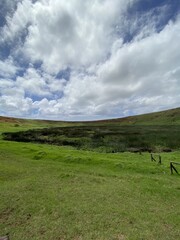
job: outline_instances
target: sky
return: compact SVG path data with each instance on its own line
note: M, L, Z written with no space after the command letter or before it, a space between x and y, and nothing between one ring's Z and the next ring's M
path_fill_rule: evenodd
M180 0L69 0L0 0L0 116L7 116L25 118L63 120L92 120L110 118L116 118L180 107Z

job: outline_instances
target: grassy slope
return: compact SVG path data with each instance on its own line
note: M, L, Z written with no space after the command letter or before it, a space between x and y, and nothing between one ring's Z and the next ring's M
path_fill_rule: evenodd
M6 131L17 131L27 129L37 128L48 127L69 126L80 125L100 125L114 124L123 125L155 125L180 125L180 108L175 108L177 109L173 109L165 111L153 113L134 116L114 119L88 122L70 122L56 121L34 120L19 119L13 118L1 117L0 115L0 129L6 128Z
M123 118L113 119L101 121L99 122L110 123L116 123L124 125L133 125L131 124L140 125L180 125L180 108L175 108L177 109L172 109L164 111L152 113L133 116Z
M0 115L0 133L5 132L3 131L13 132L25 130L30 129L40 128L53 127L51 126L56 127L70 125L70 123L68 123L61 121L51 121L41 120L37 120L21 119L13 118L1 117Z
M180 232L180 201L179 175L170 176L169 163L170 160L179 161L180 157L180 152L166 153L162 153L162 160L163 164L159 165L150 161L150 157L147 152L142 155L130 153L114 154L103 154L84 151L79 151L69 147L61 147L46 145L27 143L6 142L0 139L0 237L9 231L11 239L21 240L62 239L81 239L85 240L94 239L104 240L109 239L115 239L120 240L127 239L134 240L144 239L153 240L160 239L167 240L178 239ZM25 123L18 127L15 127L14 123L2 123L4 124L0 131L3 132L8 130L15 131L20 128L24 129L36 127L44 127L44 122L40 125L32 121Z
M33 142L46 143L58 145L69 145L85 150L93 150L101 152L112 152L135 151L149 151L158 152L176 150L180 149L180 108L157 113L148 114L119 119L90 122L54 122L42 121L34 121L24 122L27 125L19 124L16 130L20 130L24 127L41 127L56 126L54 129L50 128L41 130L37 129L30 132L12 133L4 135L5 140L13 140L25 142ZM62 126L71 126L69 127L62 128ZM10 131L15 128L11 127ZM13 123L13 126L18 125ZM56 127L61 126L60 128Z

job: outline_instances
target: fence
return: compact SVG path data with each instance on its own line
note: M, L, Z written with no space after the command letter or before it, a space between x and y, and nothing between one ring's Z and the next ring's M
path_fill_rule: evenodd
M170 170L172 175L174 170L177 174L179 174L177 170L174 165L180 165L180 162L172 162L171 160L170 165Z
M154 157L152 153L150 156L151 156L151 161L155 161L156 163L157 159L154 158L157 157L158 157L158 163L161 164L162 164L162 160L160 155L154 155Z

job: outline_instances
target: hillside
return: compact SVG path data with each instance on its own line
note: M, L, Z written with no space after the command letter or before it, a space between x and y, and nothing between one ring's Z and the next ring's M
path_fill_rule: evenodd
M14 126L21 128L28 128L30 129L40 127L54 127L59 126L90 125L94 124L96 125L103 124L108 124L135 125L180 125L180 108L175 108L177 109L172 109L164 111L158 112L139 115L126 117L122 118L104 120L92 121L81 121L77 122L63 121L41 120L37 120L23 119L6 117L0 116L0 128L2 127L3 129L4 124L10 128L14 128Z
M63 126L69 125L69 123L61 121L57 121L41 120L24 119L16 118L12 118L8 117L0 116L0 133L4 132L4 130L9 132L13 132L26 130L30 129L43 128Z
M180 125L180 108L176 108L176 109L165 110L165 111L151 113L133 116L129 116L129 117L113 119L100 121L98 122L114 123L125 124L132 125L130 124L144 125Z
M180 149L180 127L178 123L180 122L180 108L167 111L119 119L88 122L60 122L29 120L19 120L19 124L13 123L17 130L10 131L3 134L3 138L6 140L22 142L32 142L50 144L61 146L71 146L80 149L87 150L110 153L130 151L131 152L154 152L171 151ZM24 131L23 127L27 126L28 131ZM10 119L11 123L12 119Z

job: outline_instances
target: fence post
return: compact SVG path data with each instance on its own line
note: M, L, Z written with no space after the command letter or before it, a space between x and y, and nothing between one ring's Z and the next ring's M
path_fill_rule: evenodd
M176 169L173 165L173 163L176 164L180 165L180 163L172 162L170 162L170 166L171 174L173 174L173 170L179 175L178 171Z
M156 163L156 160L154 158L152 152L151 155L151 161L155 161Z
M173 174L172 163L170 161L170 166L171 174Z
M162 164L161 156L159 154L159 162L157 163Z

